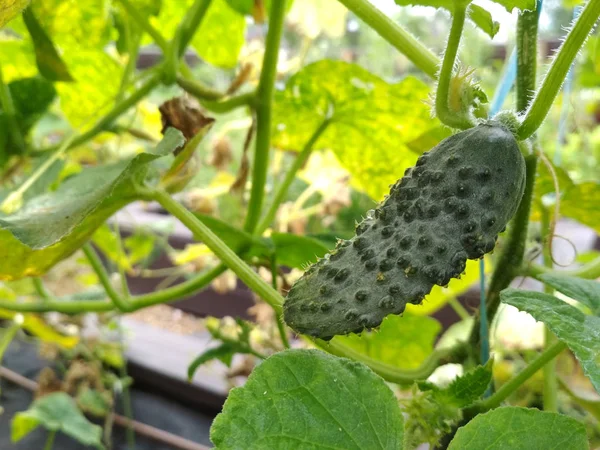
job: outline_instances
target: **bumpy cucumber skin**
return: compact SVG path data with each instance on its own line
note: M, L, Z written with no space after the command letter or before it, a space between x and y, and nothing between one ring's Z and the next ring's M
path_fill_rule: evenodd
M388 197L357 226L355 235L351 240L339 242L337 248L313 265L291 288L284 304L284 319L289 326L298 332L323 339L377 327L388 314L402 314L407 303L420 304L435 284L443 286L464 271L467 259L478 259L493 250L498 236L516 211L523 194L525 182L525 162L514 136L497 122L491 121L449 137L418 159L415 167L407 169L403 177L392 186Z

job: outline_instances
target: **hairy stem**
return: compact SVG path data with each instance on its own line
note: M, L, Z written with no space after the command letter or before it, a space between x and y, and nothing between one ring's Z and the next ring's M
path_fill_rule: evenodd
M176 76L176 81L179 86L187 92L200 100L218 100L223 97L223 94L220 92L205 86L197 82L197 81L186 78L180 75Z
M291 166L286 173L285 177L277 189L269 208L267 212L259 224L256 230L256 234L260 235L271 225L279 207L286 195L290 186L301 167L305 164L312 152L314 145L329 125L330 120L325 120L315 131L296 158Z
M512 280L517 276L523 260L527 235L531 204L535 182L535 177L537 166L537 156L531 155L526 158L526 186L518 209L513 220L509 234L503 245L502 252L499 257L488 288L487 297L487 308L488 323L491 325L500 304L499 292L508 287ZM479 327L480 317L475 315L475 322L470 335L469 341L476 351L480 343Z
M254 232L261 214L269 160L270 148L272 101L277 70L277 65L286 6L286 0L272 2L269 17L269 26L256 100L256 139L252 175L252 184L250 200L244 227L246 231Z
M274 309L277 314L282 312L283 299L281 295L268 284L251 268L208 227L182 205L171 198L169 194L161 190L155 190L150 193L153 199L157 202L171 214L177 218L198 238L251 289Z
M349 358L355 361L361 362L369 367L376 373L389 382L400 384L410 384L418 380L423 380L429 377L433 373L435 369L441 365L459 361L463 356L465 352L463 346L449 348L436 350L416 369L401 369L374 359L363 353L357 351L334 339L328 343L318 339L314 343L325 351L337 356Z
M284 348L289 349L290 346L284 321L282 316L275 311L275 319L282 342ZM273 289L278 290L277 285L277 275L278 277L277 268L277 263L275 255L271 260L271 264L270 264L272 284Z
M558 401L557 397L558 389L558 384L556 370L556 365L555 361L549 361L543 368L544 377L543 388L543 405L545 411L558 412ZM552 230L550 224L551 220L549 210L543 207L541 225L542 223L543 249L543 262L545 266L551 269L553 266L551 251ZM557 339L546 325L544 328L544 349L547 350L556 343ZM545 284L543 291L552 295L555 289Z
M540 88L537 92L517 132L519 138L523 140L531 136L541 125L562 85L574 59L580 50L592 29L600 14L600 0L590 0L575 23L553 60Z
M403 54L420 69L431 78L436 78L436 75L439 63L437 56L421 43L413 36L395 23L367 0L337 0L341 3L353 13L367 24L383 38Z
M516 81L517 101L517 112L524 112L527 108L532 98L535 91L536 80L537 50L538 11L524 11L519 14L517 26L517 77Z
M454 8L452 24L438 80L435 104L435 108L436 114L440 121L446 125L454 128L465 129L474 126L466 116L450 110L448 105L450 85L456 58L466 16L466 10L467 4L463 4L457 3Z

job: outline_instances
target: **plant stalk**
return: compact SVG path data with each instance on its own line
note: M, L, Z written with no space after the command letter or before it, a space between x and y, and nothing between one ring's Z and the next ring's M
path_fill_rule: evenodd
M600 257L597 257L592 261L584 265L577 269L556 271L544 266L534 264L524 267L520 270L521 275L528 276L538 279L540 275L548 273L576 277L587 279L595 279L600 277Z
M463 4L457 3L454 8L452 24L445 52L441 69L439 74L435 102L435 107L436 115L442 123L452 128L465 129L472 127L473 123L465 116L450 110L448 105L450 85L453 74L454 67L459 45L463 30L466 17L466 9L469 4Z
M279 315L282 311L283 299L281 295L268 284L255 272L230 248L208 227L182 205L171 198L169 194L161 190L154 190L149 195L171 214L177 218L199 239L252 290L271 306Z
M328 118L318 127L295 159L277 190L273 198L273 200L267 212L259 224L256 230L256 235L261 235L272 223L279 207L285 198L291 184L295 178L297 173L306 162L312 153L315 144L327 128L331 122Z
M189 10L184 20L179 27L181 31L177 33L178 35L179 42L177 46L179 59L183 56L189 43L200 26L205 16L207 11L211 4L212 0L196 0Z
M550 67L543 80L540 88L537 92L517 132L519 139L523 140L529 137L539 128L546 116L567 75L572 63L594 26L600 14L600 0L590 0L586 5L581 14L574 24L553 60Z
M537 49L538 15L538 11L524 11L519 14L517 25L517 76L516 80L517 102L517 111L521 113L526 110L533 97L535 90L536 83Z
M136 7L128 0L118 0L122 5L127 13L140 27L143 30L151 36L157 46L165 53L167 52L169 45L167 41L158 30L151 25L146 16L142 15Z
M269 17L269 27L266 39L266 43L256 100L256 135L255 152L252 173L252 185L249 205L244 226L245 231L254 232L261 214L269 160L270 146L272 102L277 71L278 58L286 7L286 0L272 2Z
M337 0L342 4L379 34L383 38L403 54L420 69L431 78L435 79L438 70L439 60L433 52L432 52L408 32L399 26L384 14L367 0Z

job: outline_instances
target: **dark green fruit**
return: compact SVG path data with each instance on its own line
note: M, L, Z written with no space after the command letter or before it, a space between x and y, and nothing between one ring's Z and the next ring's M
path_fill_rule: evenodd
M451 136L418 159L416 166L407 170L404 177L394 184L384 202L367 214L367 218L357 226L355 237L348 241L340 241L336 249L312 266L291 288L284 305L284 317L287 324L298 332L325 339L378 326L386 315L403 313L407 303L420 304L435 284L443 286L464 271L467 259L476 259L493 250L498 235L515 213L523 193L525 181L525 163L515 139L509 131L496 122L490 122Z

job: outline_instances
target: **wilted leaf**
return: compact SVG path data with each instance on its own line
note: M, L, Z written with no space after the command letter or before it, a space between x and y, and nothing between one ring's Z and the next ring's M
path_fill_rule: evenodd
M596 390L600 393L600 317L586 315L578 309L551 295L543 293L530 291L524 291L510 288L501 292L500 296L502 301L530 314L538 321L544 322L553 333L562 341L567 344L581 364L585 373L591 380Z
M28 410L16 414L12 420L11 431L11 439L14 443L19 441L40 425L50 431L61 431L82 444L93 446L99 449L103 449L102 440L102 428L88 421L78 408L74 400L64 392L57 392L42 397L34 401Z
M478 449L497 450L503 449L518 450L540 449L549 450L583 450L589 448L586 432L584 425L572 418L564 415L532 409L516 407L501 407L477 416L465 426L459 428L448 448L452 450Z
M441 325L435 319L425 316L418 316L406 313L402 316L391 315L384 319L379 330L368 332L363 332L360 336L353 334L345 336L337 336L332 340L369 357L374 360L403 369L413 369L419 367L424 360L431 354L437 336L441 330Z
M173 149L182 144L183 138L180 132L172 129L154 149L113 165L85 169L79 174L67 180L55 191L32 199L17 213L0 219L0 253L7 256L0 261L0 279L12 279L42 274L55 263L71 254L84 243L99 225L124 205L137 198L134 183L143 181L148 169L148 164L157 158L171 153Z
M2 27L11 20L15 17L20 14L23 9L25 9L30 2L30 0L0 0L0 27Z
M329 148L334 151L340 161L352 174L352 183L379 201L389 190L389 185L401 177L405 169L415 162L417 155L409 151L405 144L412 141L438 121L431 118L429 107L422 101L427 98L429 90L426 84L410 76L397 84L389 84L356 65L338 61L322 60L305 67L288 81L285 90L276 92L273 115L273 145L282 149L300 150L325 120L331 121L314 145L315 149Z
M403 418L395 396L382 379L364 365L342 358L338 358L317 350L288 350L272 356L255 368L244 387L232 390L223 408L223 412L217 416L211 428L211 440L218 448L279 449L403 449Z

